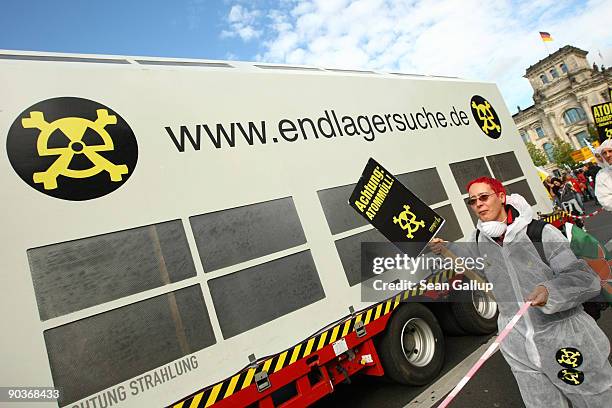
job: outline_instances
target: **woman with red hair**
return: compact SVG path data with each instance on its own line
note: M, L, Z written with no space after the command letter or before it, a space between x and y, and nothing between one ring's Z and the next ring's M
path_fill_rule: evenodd
M542 252L544 260L527 234L527 230L533 220L533 210L524 198L517 194L508 195L500 181L489 177L480 177L467 184L469 195L467 202L478 218L477 229L470 239L471 245L448 244L456 255L485 258L487 266L482 273L492 285L499 311L498 328L505 327L525 301L531 301L532 306L500 345L501 352L511 368L527 408L556 407L568 407L570 402L574 408L607 408L612 400L612 368L608 360L611 343L592 318L583 311L582 303L600 294L600 279L585 262L576 258L567 240L557 228L547 223L541 231ZM435 238L430 246L437 254L446 242Z

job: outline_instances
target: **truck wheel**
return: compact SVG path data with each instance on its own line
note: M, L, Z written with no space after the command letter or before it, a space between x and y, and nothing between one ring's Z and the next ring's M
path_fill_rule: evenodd
M450 303L446 302L433 302L428 305L429 309L433 312L441 327L445 335L450 336L463 336L467 334L460 326L456 319Z
M497 304L490 295L489 293L482 291L477 290L473 291L453 291L450 298L451 302L450 307L457 322L462 329L469 334L476 335L481 335L493 333L497 330L497 319L498 311Z
M414 385L423 385L432 381L439 373L442 367L444 359L444 339L442 331L433 313L424 306L417 303L409 303L403 305L395 311L388 325L379 342L379 355L386 374L390 379L401 384Z

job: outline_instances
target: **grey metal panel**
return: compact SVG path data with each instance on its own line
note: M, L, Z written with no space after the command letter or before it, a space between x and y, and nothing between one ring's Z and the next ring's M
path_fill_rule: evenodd
M441 179L435 167L401 174L396 176L400 182L404 185L418 197L429 205L441 202L447 200L448 196L445 190Z
M344 69L326 68L327 71L339 72L350 73L360 73L375 74L377 73L373 71L363 70L358 70Z
M454 241L464 236L458 221L455 213L451 204L449 204L433 210L445 219L444 225L440 231L437 236L444 239L448 241Z
M311 253L307 250L234 273L208 281L213 301L224 338L229 338L299 309L324 298L325 296Z
M48 330L44 333L54 384L61 392L60 405L68 404L196 351L214 344L215 340L200 286L196 285L139 302Z
M388 242L387 238L375 229L373 229L338 240L335 243L339 255L348 281L351 287L375 275L372 273L370 274L364 273L362 277L361 266L361 242Z
M495 155L487 156L487 160L493 172L495 178L501 181L505 181L517 178L523 176L524 174L513 151L508 152Z
M74 57L52 56L19 55L15 54L0 54L0 59L11 60L19 60L40 61L63 62L77 62L98 63L121 64L130 64L129 61L122 59L108 59L96 58Z
M318 191L318 195L325 215L332 234L336 234L342 232L362 226L367 224L366 219L358 214L348 203L348 201L356 184L341 186Z
M257 64L254 66L262 69L277 70L283 70L304 71L321 71L321 68L309 67L288 66L270 65L265 65Z
M149 226L141 227L27 250L41 320L45 320L89 307L195 276L196 273L181 220L176 220Z
M477 158L448 164L450 167L461 193L467 193L466 186L469 181L482 176L487 176L492 177L486 165L484 158Z
M391 72L391 74L396 75L402 76L415 77L424 77L427 75L421 74L415 74L407 73Z
M511 184L506 185L505 187L507 190L508 194L516 193L524 197L529 204L534 205L536 204L536 200L531 190L529 185L526 180L522 180Z
M206 67L214 67L229 68L233 68L233 66L227 63L217 62L203 62L181 61L174 61L152 60L136 60L137 63L144 65L172 66L183 66Z
M211 271L283 250L307 243L292 197L288 197L245 206L190 217L190 221L200 256L205 272Z

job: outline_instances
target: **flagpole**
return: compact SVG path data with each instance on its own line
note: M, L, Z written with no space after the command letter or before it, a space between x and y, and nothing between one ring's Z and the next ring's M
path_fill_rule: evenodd
M551 53L547 43L553 40L549 33L547 32L539 32L541 39L544 44L547 54L550 55Z

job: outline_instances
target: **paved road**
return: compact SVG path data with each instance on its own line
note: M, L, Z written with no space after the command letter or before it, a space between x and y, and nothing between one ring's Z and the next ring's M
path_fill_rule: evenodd
M341 384L335 392L317 403L314 407L321 408L325 407L402 408L412 402L426 390L434 396L436 387L441 381L434 382L433 386L413 387L403 386L370 377L357 377L351 385ZM450 407L459 408L489 407L496 408L524 408L516 383L507 364L499 352L487 362L456 398ZM438 379L460 364L471 354L489 340L491 336L446 337L446 359L444 368ZM586 230L604 243L612 239L612 213L604 212L585 220ZM612 339L612 310L608 309L602 316L598 322L608 337ZM586 205L587 214L598 208L589 201ZM424 399L432 398L428 395Z
M612 212L603 211L591 218L587 218L585 221L586 230L604 244L612 239ZM593 212L597 208L592 201L585 203L585 209L587 213Z
M485 408L489 407L496 408L525 408L523 403L515 381L507 364L498 351L481 369L472 379L455 399L449 407L456 408L475 408L473 407ZM599 325L609 338L612 338L612 310L608 309L602 315L598 322ZM612 358L609 357L610 362L612 363Z

